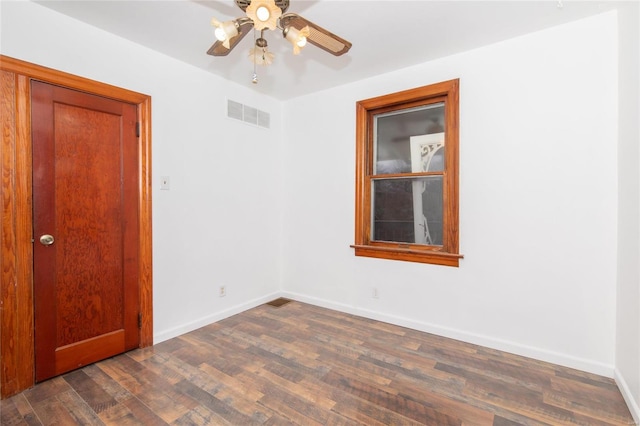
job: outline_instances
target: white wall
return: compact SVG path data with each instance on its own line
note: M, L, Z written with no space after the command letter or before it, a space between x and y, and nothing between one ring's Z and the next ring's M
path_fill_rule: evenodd
M613 12L297 99L286 102L284 113L289 124L285 132L285 218L283 258L284 291L289 295L310 302L602 374L613 377L616 317L617 187L617 15ZM465 257L457 268L356 257L350 247L354 237L355 101L454 78L460 78L460 248ZM373 287L378 288L379 299L372 298Z
M30 2L2 2L0 50L2 54L147 94L152 97L153 225L154 334L156 343L269 299L279 290L280 266L281 173L278 165L281 160L281 103L273 99L257 95L247 89ZM271 130L254 127L226 118L226 97L271 113ZM171 176L171 190L159 191L160 176ZM218 297L219 285L227 285L227 297Z
M284 103L279 102L29 2L0 2L0 53L151 95L153 100L153 208L155 341L161 341L270 299L280 291L299 299L610 376L615 374L635 415L640 401L640 349L639 218L640 192L638 134L638 42L621 42L620 70L616 60L617 15L610 13ZM461 78L461 250L465 257L458 269L353 256L354 208L355 101L444 80ZM272 130L257 129L225 118L226 97L271 112ZM637 20L621 19L620 36L637 37ZM160 176L171 176L171 191L159 191ZM218 286L227 285L227 297L218 298ZM379 300L371 297L373 286L379 289Z
M640 5L636 2L627 2L619 15L619 44L620 66L619 107L620 111L619 122L620 133L618 163L619 170L618 253L618 260L616 366L616 379L637 422L640 423L640 62Z

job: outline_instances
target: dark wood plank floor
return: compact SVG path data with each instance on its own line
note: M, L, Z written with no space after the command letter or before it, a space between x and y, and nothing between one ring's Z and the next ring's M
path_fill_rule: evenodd
M614 380L461 342L293 301L280 307L264 305L146 349L133 351L50 380L0 403L2 425L100 424L185 425L353 425L517 425L631 425L633 421Z

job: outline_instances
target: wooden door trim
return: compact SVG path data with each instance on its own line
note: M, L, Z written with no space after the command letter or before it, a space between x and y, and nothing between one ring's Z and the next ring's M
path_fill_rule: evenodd
M151 97L147 95L0 55L0 75L2 83L0 93L0 110L2 138L0 145L1 190L0 195L0 267L1 280L0 297L0 398L6 398L34 385L35 379L33 314L32 191L32 165L30 99L30 81L37 80L137 105L138 120L140 124L139 153L139 242L140 312L142 316L142 324L140 332L140 347L153 345L152 274L151 171Z

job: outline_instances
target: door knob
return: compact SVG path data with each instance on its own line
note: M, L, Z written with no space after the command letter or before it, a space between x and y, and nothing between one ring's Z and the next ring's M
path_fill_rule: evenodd
M54 237L51 235L47 234L40 236L40 243L43 245L48 246L53 244L54 242Z

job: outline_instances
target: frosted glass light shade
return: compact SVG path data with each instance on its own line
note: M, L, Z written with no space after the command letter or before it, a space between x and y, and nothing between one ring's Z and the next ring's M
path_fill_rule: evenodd
M285 38L291 43L293 47L293 51L294 55L299 55L301 48L305 46L307 41L307 37L309 36L310 30L308 26L306 26L299 30L293 27L287 27L285 34Z
M230 48L230 39L238 35L238 30L236 26L234 21L219 22L215 17L211 22L215 28L214 33L217 40L222 41L223 46L228 49Z
M282 10L276 5L274 0L252 0L250 4L246 9L247 16L253 21L255 30L261 30L266 28L273 30L276 28L278 20L282 14Z
M275 56L272 52L268 51L266 47L263 48L259 47L255 47L249 50L249 58L251 62L260 65L265 65L263 66L271 65Z

